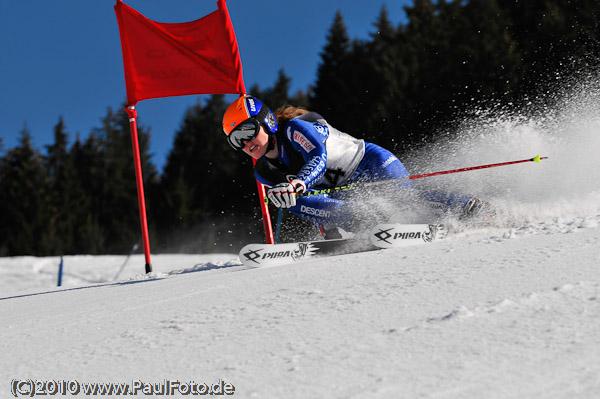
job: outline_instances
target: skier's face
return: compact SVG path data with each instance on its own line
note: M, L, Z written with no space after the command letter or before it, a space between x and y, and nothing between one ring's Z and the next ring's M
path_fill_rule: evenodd
M260 129L256 137L249 141L244 141L243 151L250 156L256 159L258 159L265 155L267 151L269 138L267 133L264 130L264 128L261 123Z

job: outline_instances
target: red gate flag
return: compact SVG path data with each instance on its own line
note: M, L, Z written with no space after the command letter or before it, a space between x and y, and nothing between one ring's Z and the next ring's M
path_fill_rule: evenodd
M224 0L217 0L218 10L198 20L182 23L161 23L150 20L120 0L117 0L115 7L120 33L122 48L128 104L132 105L144 99L195 94L244 94L245 90L239 51L236 38L226 5Z

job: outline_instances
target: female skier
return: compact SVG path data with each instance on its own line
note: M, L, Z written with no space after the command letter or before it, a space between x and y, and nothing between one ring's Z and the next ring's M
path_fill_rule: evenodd
M377 213L369 204L352 197L351 191L341 191L333 193L296 197L297 193L304 193L309 190L336 187L358 182L369 182L409 177L407 170L396 156L384 148L351 136L336 129L317 113L294 107L286 107L274 113L257 98L245 95L235 100L227 109L223 118L223 129L229 143L235 150L244 152L257 160L254 171L257 180L267 186L267 197L276 207L288 208L293 214L318 224L325 239L342 237L339 229L351 231L368 219L375 218ZM420 203L433 203L435 207L456 213L462 218L470 217L478 212L484 203L474 197L413 190L412 180L395 181L395 197L411 198Z

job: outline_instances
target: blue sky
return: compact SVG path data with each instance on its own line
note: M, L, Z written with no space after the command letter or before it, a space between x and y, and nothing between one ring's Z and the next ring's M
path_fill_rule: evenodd
M23 1L0 0L0 133L5 151L17 145L20 131L26 126L32 135L35 147L42 150L54 140L52 130L62 114L72 144L78 132L84 140L93 128L98 126L108 107L119 108L126 98L122 58L117 23L113 7L116 0L45 0ZM273 86L280 68L291 78L292 93L315 82L321 52L336 11L342 12L350 38L367 39L375 30L373 25L383 5L387 8L390 20L395 24L405 21L404 5L411 5L413 0L373 0L369 1L345 0L262 1L228 0L227 4L238 40L247 90L256 83L263 89ZM151 129L151 150L153 162L161 171L186 109L198 101L198 96L184 96L141 101L138 106L139 123ZM217 9L216 0L123 0L148 18L161 22L184 22L197 19Z

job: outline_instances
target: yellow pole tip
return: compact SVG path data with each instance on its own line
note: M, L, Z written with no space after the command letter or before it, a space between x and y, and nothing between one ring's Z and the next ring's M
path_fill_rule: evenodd
M537 156L533 158L533 161L539 163L541 162L540 157L538 154Z

